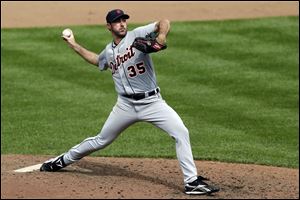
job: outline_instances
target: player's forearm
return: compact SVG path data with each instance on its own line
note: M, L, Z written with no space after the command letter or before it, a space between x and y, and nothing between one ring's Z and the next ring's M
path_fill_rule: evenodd
M76 43L73 47L72 45L72 47L76 53L77 53L88 62L96 66L98 66L98 55L93 52L92 52L88 50Z
M158 30L157 42L161 44L165 44L166 42L166 38L170 30L170 21L166 19L159 21L157 25L157 30L158 28L157 32Z

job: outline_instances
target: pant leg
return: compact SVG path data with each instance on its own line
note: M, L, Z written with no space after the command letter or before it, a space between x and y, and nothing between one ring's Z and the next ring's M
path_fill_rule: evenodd
M197 170L193 158L190 142L188 129L186 128L181 119L175 111L163 100L158 101L148 105L143 109L140 110L139 117L143 120L151 123L168 133L176 142L176 151L177 157L181 167L184 177L184 183L193 181L197 179Z
M101 131L97 136L93 137L89 137L79 144L71 148L64 156L64 162L68 165L75 162L88 155L96 151L104 148L113 142L119 135L123 131L132 124L136 122L137 119L136 114L132 107L123 103L118 101L111 112L103 127Z

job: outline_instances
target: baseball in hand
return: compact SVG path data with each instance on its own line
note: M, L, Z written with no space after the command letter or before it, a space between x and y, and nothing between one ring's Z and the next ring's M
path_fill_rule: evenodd
M62 35L63 33L63 36L68 38L71 37L72 33L72 30L68 28L64 30L63 29Z

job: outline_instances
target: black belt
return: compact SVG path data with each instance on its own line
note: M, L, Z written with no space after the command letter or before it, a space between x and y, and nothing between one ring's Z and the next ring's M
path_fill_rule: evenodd
M149 92L141 93L131 94L133 95L122 94L122 96L136 100L140 100L145 98L156 94L160 91L159 88L157 88L154 90Z

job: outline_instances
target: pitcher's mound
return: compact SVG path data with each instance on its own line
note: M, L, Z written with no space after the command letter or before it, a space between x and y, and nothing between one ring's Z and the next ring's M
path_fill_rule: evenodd
M254 165L236 164L231 164L218 162L196 161L195 160L199 175L210 178L210 183L219 186L221 191L212 196L191 196L183 194L183 177L177 160L167 159L125 158L86 157L58 172L39 172L38 170L31 172L15 172L14 170L30 166L39 164L52 157L50 156L10 155L1 155L1 198L99 198L125 198L129 199L138 198L157 198L161 199L180 198L215 198L219 199L228 198L281 198L286 199L299 197L299 169L292 169Z

